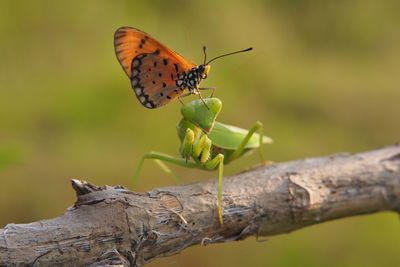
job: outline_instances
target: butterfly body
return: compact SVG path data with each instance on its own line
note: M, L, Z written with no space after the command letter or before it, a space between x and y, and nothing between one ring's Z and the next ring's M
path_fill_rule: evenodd
M193 68L186 73L180 75L176 81L176 85L180 88L186 88L188 89L190 94L197 94L199 89L199 85L202 80L207 78L207 75L210 69L210 66L206 64L202 64Z
M129 27L121 27L115 32L114 39L115 50L118 60L131 81L131 85L138 99L143 106L153 109L162 106L179 97L198 93L200 82L207 77L210 67L208 64L197 65L157 41L146 33L137 29Z

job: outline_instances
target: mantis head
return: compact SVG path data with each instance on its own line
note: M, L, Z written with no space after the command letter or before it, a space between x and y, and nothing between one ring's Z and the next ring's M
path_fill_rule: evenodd
M202 100L200 99L192 101L182 106L181 111L183 118L189 121L201 129L206 133L208 133L212 130L215 121L218 115L222 108L222 103L220 99L216 98L207 98Z

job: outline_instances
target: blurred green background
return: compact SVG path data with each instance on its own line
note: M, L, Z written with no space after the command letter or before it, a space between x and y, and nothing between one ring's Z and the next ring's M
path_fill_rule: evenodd
M298 1L292 0L250 1L93 1L0 1L0 177L0 227L10 223L25 223L58 216L74 203L75 195L69 183L72 178L84 179L98 185L131 185L132 174L141 155L152 150L178 155L178 140L175 130L181 104L177 101L159 109L149 110L141 106L131 89L129 81L115 58L113 47L113 32L120 26L132 26L143 30L196 63L203 62L202 46L207 44L209 57L252 46L254 51L214 62L209 77L201 86L217 86L216 95L225 103L219 121L249 128L256 120L261 120L275 143L266 147L268 160L283 161L327 155L340 152L360 152L399 142L400 124L400 2L387 0ZM272 237L268 242L259 243L253 238L234 243L192 247L175 256L154 261L150 266L268 266L393 266L400 262L400 231L398 215L390 212L345 219L310 227L287 235ZM175 183L151 162L146 162L139 191L170 185ZM174 171L189 182L215 177L216 173L171 166ZM239 160L226 167L226 175L231 175L259 161L255 154Z

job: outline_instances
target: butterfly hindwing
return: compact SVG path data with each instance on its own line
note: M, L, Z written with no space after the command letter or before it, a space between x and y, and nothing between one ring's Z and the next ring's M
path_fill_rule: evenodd
M176 81L178 77L184 73L180 68L175 60L171 58L166 58L160 57L158 51L150 54L143 54L139 55L133 59L131 69L132 74L131 77L131 84L134 91L141 104L148 108L155 108L166 104L181 95L187 93L187 90L177 86Z

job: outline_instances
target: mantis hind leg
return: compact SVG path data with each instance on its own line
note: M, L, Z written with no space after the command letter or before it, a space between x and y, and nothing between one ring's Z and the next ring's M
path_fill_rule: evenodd
M172 172L163 162L167 162L175 164L180 166L194 168L198 166L196 164L191 162L187 162L185 159L173 157L169 155L161 153L155 152L149 152L144 155L140 161L134 175L133 180L133 189L135 189L139 180L140 175L142 170L145 159L153 159L158 166L175 180L179 183L181 183L181 179Z
M259 153L261 162L264 163L265 161L264 150L263 141L264 135L264 131L263 124L261 122L257 121L256 124L258 126L259 134Z
M263 142L264 144L264 134L263 125L261 122L257 121L250 129L247 134L243 139L241 143L237 149L230 155L229 159L230 161L239 157L245 148L248 143L250 139L257 130L259 131L259 153L261 161L263 164L265 162L264 153ZM269 140L270 143L273 140Z
M224 155L222 154L218 154L211 160L205 163L205 167L208 169L216 169L218 165L218 179L217 196L217 200L218 218L221 225L223 224L223 212L222 197L223 179Z

